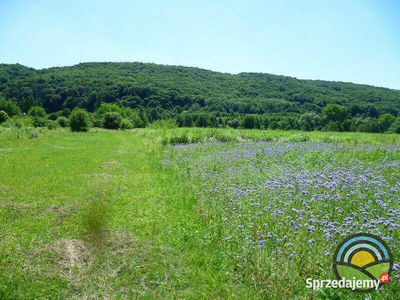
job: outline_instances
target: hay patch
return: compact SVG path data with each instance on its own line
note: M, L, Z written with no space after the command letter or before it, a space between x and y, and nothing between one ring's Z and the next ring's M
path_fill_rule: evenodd
M106 168L114 168L119 165L120 165L120 162L116 161L112 161L110 162L106 162L102 163L102 166Z
M92 174L87 174L87 177L98 178L108 179L112 177L112 175L104 173L98 173L100 174L94 173Z

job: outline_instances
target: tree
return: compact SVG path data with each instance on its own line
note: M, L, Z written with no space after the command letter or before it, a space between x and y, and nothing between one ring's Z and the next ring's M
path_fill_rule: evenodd
M70 127L71 131L76 132L85 132L89 130L89 128L90 124L88 115L85 109L75 108L72 112L70 118Z
M217 118L213 115L209 117L209 119L208 123L210 127L218 127L218 123Z
M0 110L5 112L7 113L9 117L11 117L20 113L19 107L12 101L8 100L5 100L0 98Z
M197 127L207 127L208 125L208 123L207 118L205 114L201 114L197 117L195 125Z
M251 129L255 128L255 117L252 115L246 115L243 121L243 128L247 129Z
M69 118L71 114L71 110L68 108L64 108L61 113L62 116L68 118Z
M101 94L99 92L96 96L96 100L94 106L95 110L99 109L101 107L102 103L102 98L103 98Z
M33 106L35 107L31 107L28 112L28 116L42 118L46 117L46 113L44 109L44 108L37 106Z
M379 121L381 129L382 132L386 132L390 127L396 120L396 119L393 115L389 114L384 114L380 116Z
M338 121L334 122L336 121L330 121L326 127L325 128L326 131L341 132L343 131L343 127L341 123Z
M178 114L180 115L177 115L176 120L176 124L177 122L178 127L184 127L184 117L183 119L182 115Z
M232 128L236 129L240 126L240 122L239 120L235 118L236 119L229 120L227 123L228 126Z
M103 127L107 129L119 129L121 121L121 115L117 112L106 112L108 113L104 114L104 118Z
M306 113L302 115L298 121L298 125L299 124L301 128L305 123L308 123L311 128L311 130L315 129L319 127L321 123L321 119L320 116L315 113Z
M147 117L145 111L144 107L141 106L139 109L139 111L138 115L141 121L141 127L143 128L147 127L147 126L149 122Z
M278 129L279 127L278 123L274 120L275 121L270 122L269 124L269 128L272 130Z
M263 116L261 120L261 125L265 127L263 128L266 129L269 127L269 120L267 116Z
M117 105L115 104L106 103L102 103L101 105L96 111L97 114L105 114L109 112L116 112L122 115L123 113L123 109Z
M4 111L1 110L0 113L0 124L8 120L9 118L8 114Z
M400 134L400 118L398 118L390 127L388 130L389 133L395 133Z
M343 122L348 116L348 108L337 104L328 104L323 110L323 115L325 120L329 123L330 121L334 121Z
M184 120L184 127L193 127L193 118L191 114L186 114Z
M307 121L303 123L301 129L304 131L312 131L312 129L309 123Z
M28 96L27 98L23 98L21 105L21 108L23 113L27 113L30 109L32 107L33 107L37 104L33 96Z

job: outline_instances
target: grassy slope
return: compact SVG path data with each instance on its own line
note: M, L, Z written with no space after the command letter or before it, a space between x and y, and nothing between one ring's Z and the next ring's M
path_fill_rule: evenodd
M13 132L0 131L0 299L69 298L132 298L140 296L144 298L255 298L259 291L250 278L240 278L230 269L220 269L218 248L203 244L194 236L196 232L206 230L196 206L197 199L189 183L181 179L179 172L162 164L166 150L159 142L172 136L185 134L184 130L121 132L102 131L79 134L62 130L52 131L39 131L37 139L27 139L23 132L18 140ZM335 141L343 139L350 143L374 141L378 143L399 142L398 136L347 134L302 133L298 138L297 133L246 131L218 131L210 136L210 129L198 129L187 133L195 136L216 139L238 135L242 138L267 139L302 139L307 136L312 140L326 137Z

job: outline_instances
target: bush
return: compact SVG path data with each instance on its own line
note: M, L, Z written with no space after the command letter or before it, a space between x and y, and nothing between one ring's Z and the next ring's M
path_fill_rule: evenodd
M70 127L71 131L76 132L84 132L89 130L90 124L87 112L83 109L75 108L72 112L70 118Z
M53 120L53 121L57 120L58 116L58 114L54 112L52 113L50 113L48 117L49 120Z
M42 117L34 117L33 120L33 126L36 127L45 127L46 125L46 119Z
M133 127L133 125L128 119L122 118L120 124L120 129L124 130L128 129L132 129Z
M102 128L103 126L104 120L104 116L96 113L92 114L89 114L89 118L92 125L94 127Z
M61 113L61 117L62 116L67 118L70 117L71 113L71 110L68 108L64 108Z
M35 107L31 107L28 112L28 115L32 117L42 118L46 117L46 115L45 111L42 107L36 106Z
M68 119L66 117L60 116L62 117L57 118L57 120L56 120L60 126L64 128L68 126Z
M8 114L4 111L0 111L0 124L8 120L9 118Z
M61 125L56 121L52 120L48 120L47 123L47 127L49 130L53 130L59 127Z
M107 129L119 129L121 121L121 117L120 113L116 112L106 112L104 116L104 120L103 127Z

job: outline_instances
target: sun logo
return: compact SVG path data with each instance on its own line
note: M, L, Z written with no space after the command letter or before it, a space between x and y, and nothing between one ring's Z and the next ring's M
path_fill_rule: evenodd
M371 280L379 281L381 285L389 281L393 265L392 255L386 243L377 236L369 234L355 234L347 238L339 244L334 255L333 265L334 271L338 279L355 280ZM360 288L355 290L359 292L369 292L374 289L364 289Z

